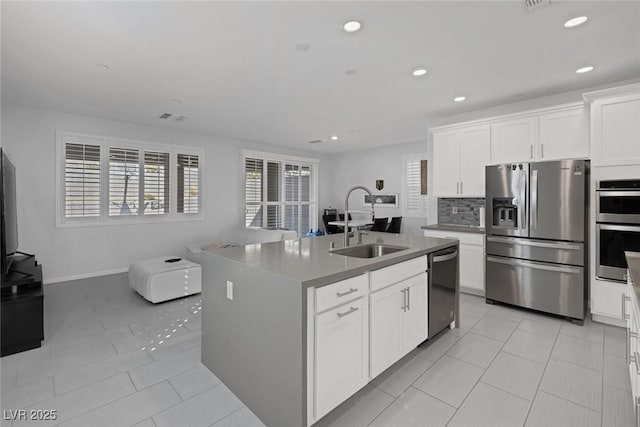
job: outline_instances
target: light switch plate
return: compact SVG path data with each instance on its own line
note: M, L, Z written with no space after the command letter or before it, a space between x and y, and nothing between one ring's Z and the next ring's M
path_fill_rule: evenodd
M232 300L233 300L233 282L229 281L227 281L226 284L227 284L226 291L226 295L227 299Z

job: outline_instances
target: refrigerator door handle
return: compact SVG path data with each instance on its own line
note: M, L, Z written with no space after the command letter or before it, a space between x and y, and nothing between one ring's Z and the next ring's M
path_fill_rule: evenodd
M545 242L525 240L516 238L502 237L490 236L486 238L487 242L503 243L510 244L515 244L523 246L528 246L546 248L556 249L571 250L580 250L581 246L576 244L563 242Z
M531 210L531 229L537 229L538 225L538 171L534 169L531 172L531 204L530 202Z
M518 206L519 226L520 229L526 229L528 224L525 224L526 220L527 200L526 194L527 190L526 185L527 179L527 175L524 171L519 175L521 175L520 186L520 203L523 204Z
M501 258L486 256L487 261L528 268L560 272L574 274L578 274L581 272L580 268L568 266L564 266L547 264L536 263L522 260Z

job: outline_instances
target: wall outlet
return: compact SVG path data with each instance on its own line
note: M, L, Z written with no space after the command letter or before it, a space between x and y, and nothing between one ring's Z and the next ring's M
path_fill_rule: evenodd
M451 209L451 213L454 214L458 214L458 208L455 206L454 205Z
M233 282L229 281L227 281L226 284L226 295L227 299L232 300L233 300Z

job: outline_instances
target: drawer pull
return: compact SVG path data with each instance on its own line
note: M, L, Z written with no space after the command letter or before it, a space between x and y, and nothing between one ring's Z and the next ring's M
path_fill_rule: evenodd
M640 375L640 355L637 351L635 352L634 353L634 361L636 369L637 374Z
M347 311L343 313L337 313L337 316L340 318L344 317L355 312L359 310L359 308L355 307L351 307L350 310Z
M356 288L351 288L347 291L343 292L337 292L336 295L338 297L342 297L356 292L359 290Z

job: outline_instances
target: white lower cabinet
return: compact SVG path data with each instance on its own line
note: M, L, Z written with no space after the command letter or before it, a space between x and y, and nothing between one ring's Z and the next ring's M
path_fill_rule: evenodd
M316 418L320 418L365 385L368 381L368 350L369 346L368 303L366 296L318 315L315 319L315 406Z
M640 301L637 300L630 278L626 291L622 297L623 301L621 305L624 309L622 314L626 324L626 338L625 355L629 370L631 388L636 416L636 426L640 425L640 336L638 335L640 331Z
M373 293L370 296L371 347L370 354L371 378L375 377L409 352L427 337L426 320L427 284L427 275L424 273Z
M623 318L621 299L625 294L627 284L609 281L596 279L591 282L591 312L595 320L619 326L622 326Z

